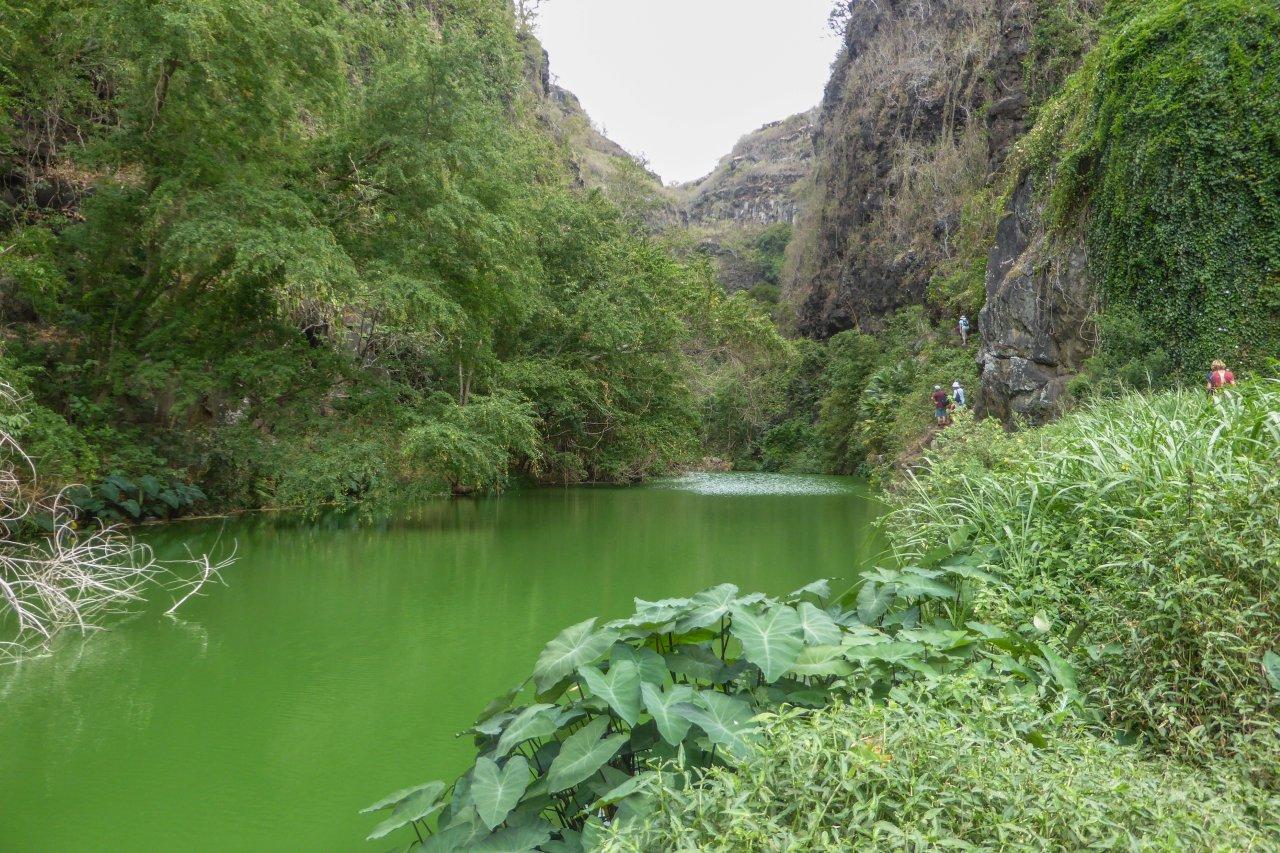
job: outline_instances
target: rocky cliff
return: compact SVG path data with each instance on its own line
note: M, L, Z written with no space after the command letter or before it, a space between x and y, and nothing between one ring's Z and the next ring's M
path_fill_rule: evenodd
M999 152L992 152L987 105L997 99L1001 45L1000 4L979 0L884 0L876 3L850 3L843 45L824 96L816 129L811 208L802 216L793 253L790 286L802 333L824 337L847 328L877 329L885 316L903 305L922 303L932 270L947 257L965 199L984 183Z
M811 170L813 153L812 136L817 109L768 124L744 136L706 177L669 189L682 225L698 250L714 259L720 284L729 292L748 290L763 284L769 291L768 299L777 300L780 259L801 206L800 189Z
M730 222L759 225L782 223L793 224L799 211L798 184L808 176L813 154L812 135L817 114L816 109L766 125L743 137L707 177L676 187L675 194L680 203L685 223Z
M1032 0L883 0L846 4L844 42L817 117L808 209L799 216L786 279L800 332L822 338L851 327L875 332L889 314L906 305L925 304L937 318L981 308L983 399L989 412L1006 419L1015 412L1039 419L1049 416L1067 382L1089 354L1088 295L1082 242L1047 239L1028 181L1011 181L1005 172L1008 153L1030 126L1036 105L1055 90L1088 48L1094 0L1070 0L1052 8L1054 31L1040 26L1047 7ZM999 188L1013 183L1018 189L1002 202Z
M1086 274L1086 249L1079 235L1051 237L1045 230L1043 213L1028 179L1023 178L1010 201L1008 212L999 224L987 267L986 302L979 315L981 387L979 409L1008 423L1017 415L1037 424L1054 416L1070 379L1077 374L1092 351L1096 335L1092 325L1097 303Z

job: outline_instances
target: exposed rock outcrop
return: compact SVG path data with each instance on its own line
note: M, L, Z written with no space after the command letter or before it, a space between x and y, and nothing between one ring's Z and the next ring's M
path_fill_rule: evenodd
M1015 191L1007 213L1000 223L986 273L986 303L979 316L981 387L979 410L1008 423L1016 415L1040 424L1056 414L1067 385L1091 353L1095 337L1092 322L1096 304L1087 279L1085 246L1081 238L1053 238L1046 234L1042 214L1028 179L1024 179Z
M760 225L794 223L799 209L797 186L809 173L813 154L812 135L817 114L816 108L764 126L743 137L709 175L676 188L686 224L727 221Z
M771 229L785 228L781 239L784 244L800 210L799 190L810 171L813 153L812 134L817 113L816 108L764 126L742 137L729 154L722 158L713 171L701 179L670 189L682 223L696 239L696 250L714 259L720 285L728 292L750 289L759 285L777 286L777 269L762 270L757 242Z
M964 201L987 180L998 153L989 146L986 108L998 92L1000 74L992 74L1001 54L1002 8L1014 5L1015 0L881 0L875 3L851 3L843 47L826 90L816 129L812 208L801 217L789 286L798 308L798 328L806 334L825 337L852 326L874 331L886 315L905 305L922 303L933 268L948 255Z

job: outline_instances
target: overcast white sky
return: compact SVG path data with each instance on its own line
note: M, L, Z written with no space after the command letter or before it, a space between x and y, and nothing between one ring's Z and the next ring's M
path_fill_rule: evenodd
M543 0L539 35L551 56L551 71L557 83L577 94L596 124L631 152L649 158L651 168L667 182L692 180L706 174L742 135L764 124L818 105L839 43L825 26L832 0Z

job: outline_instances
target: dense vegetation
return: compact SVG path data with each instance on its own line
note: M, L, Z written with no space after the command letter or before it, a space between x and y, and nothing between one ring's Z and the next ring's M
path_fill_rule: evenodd
M1092 366L1093 375L1161 384L1195 377L1213 358L1228 358L1238 365L1265 368L1272 364L1280 336L1280 60L1280 6L1237 0L1118 0L1107 5L1098 26L1100 39L1079 70L1041 111L1040 120L1025 144L1023 159L1038 179L1055 227L1086 233L1092 280L1104 301L1099 352ZM1079 38L1081 23L1073 30L1069 13L1058 13L1060 30Z
M1260 783L1280 789L1280 604L1275 593L1280 576L1280 416L1280 387L1274 381L1211 401L1201 392L1173 392L1154 397L1133 395L1085 408L1039 430L1008 435L986 423L942 437L924 475L913 477L898 491L890 529L903 558L928 551L937 539L964 530L987 556L981 565L1004 580L974 598L979 617L1007 628L1041 622L1073 638L1062 651L1071 653L1110 725L1189 762L1233 763Z
M440 782L398 793L376 807L393 811L374 835L415 824L427 850L460 842L546 849L845 849L851 843L905 849L976 844L1014 849L1267 849L1280 832L1280 660L1275 603L1280 390L1270 383L1214 398L1183 392L1100 401L1048 427L1007 434L991 423L947 431L895 491L888 529L900 568L868 570L849 594L832 598L822 582L777 601L724 586L684 599L637 603L636 615L598 627L592 619L549 642L530 680L486 709L473 732L480 758L451 788Z
M704 397L703 442L708 451L732 461L737 469L879 474L904 455L914 455L928 435L934 418L929 393L936 384L949 388L956 379L968 386L972 368L973 350L960 346L958 333L938 330L919 306L899 311L877 335L848 330L824 342L797 340L764 364L730 364L717 373Z
M650 818L618 828L601 848L620 851L689 850L1007 849L1011 850L1146 849L1259 849L1275 839L1257 827L1251 814L1256 798L1245 784L1216 781L1096 737L1073 714L1050 711L1017 692L1002 693L976 679L915 684L903 691L902 700L887 703L861 698L812 712L796 708L762 717L758 750L738 768L714 768L696 786L658 788Z
M372 830L371 840L411 827L424 849L597 849L608 826L641 826L652 807L653 791L694 781L709 768L731 766L752 754L760 711L781 706L822 707L835 695L907 701L914 681L947 679L965 670L997 681L1013 693L1066 707L1078 702L1072 671L1048 646L966 620L969 613L967 583L983 577L970 559L935 556L927 565L867 572L856 591L834 599L826 581L815 582L779 600L724 584L685 599L638 601L633 616L597 626L595 618L567 629L545 646L528 681L486 707L472 730L479 756L474 766L451 784L432 782L391 794L366 811L391 813Z
M0 142L4 182L0 373L35 399L22 437L51 481L101 483L109 476L200 484L216 506L314 504L367 498L407 488L497 489L515 472L544 481L631 480L697 455L697 411L689 383L699 351L732 346L715 335L752 324L750 303L713 292L700 265L676 262L603 196L576 187L561 151L536 121L515 21L502 0L442 0L421 4L286 1L264 10L243 0L157 4L58 0L33 10L25 3L0 5L5 43Z

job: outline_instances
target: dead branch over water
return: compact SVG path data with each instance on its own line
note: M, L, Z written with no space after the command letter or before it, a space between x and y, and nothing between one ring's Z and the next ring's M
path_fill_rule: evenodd
M36 465L4 422L0 420L0 664L12 662L42 648L60 632L69 628L85 632L101 628L109 617L141 601L148 589L181 595L167 612L171 614L211 581L220 580L220 572L234 560L234 548L229 556L215 562L207 555L190 554L187 560L158 562L152 550L119 529L100 524L81 527L63 492L48 495L41 492ZM10 386L0 382L0 412L20 415L23 398Z

